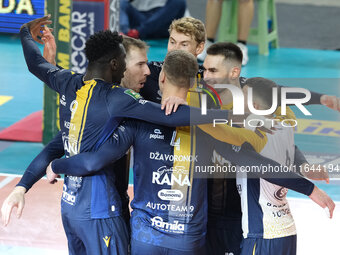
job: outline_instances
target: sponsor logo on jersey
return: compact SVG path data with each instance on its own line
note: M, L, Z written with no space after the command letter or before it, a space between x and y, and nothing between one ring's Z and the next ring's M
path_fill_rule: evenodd
M138 93L132 90L132 89L128 89L124 91L124 93L132 97L133 99L138 100L142 98L142 96Z
M282 201L283 199L286 195L288 191L288 189L284 187L281 187L281 188L277 190L274 192L274 196L277 200Z
M168 169L164 168L159 173L158 170L153 172L152 178L152 182L153 184L164 185L169 185L171 186L175 184L175 183L181 186L191 186L191 185L188 174L183 171L188 171L183 169L178 170L183 172L176 173L174 176L173 172L173 168Z
M197 155L171 155L158 152L150 152L149 157L152 160L166 161L175 162L173 161L182 162L197 162Z
M160 168L155 171L160 174L167 173L175 173L188 174L188 170L186 170L184 166L177 166L168 168L167 166L161 166Z
M164 136L161 131L160 129L154 129L154 131L151 135L150 133L149 139L153 139L164 140Z
M156 217L150 219L151 221L151 226L156 227L154 228L160 229L167 232L177 233L181 234L184 233L185 224L181 224L177 221L176 220L172 223L168 222L164 222L162 218L160 216L156 216Z
M232 145L232 150L236 151L234 152L239 152L241 150L241 146Z
M65 95L62 95L60 99L60 104L64 106L66 106L66 100Z
M119 137L120 136L116 133L113 133L113 138L118 141Z
M149 100L140 99L138 102L138 103L143 105L147 103L148 101Z
M66 184L63 185L62 200L65 202L71 205L74 205L76 201L76 196L68 193L67 191L67 187Z
M78 152L78 148L77 150L78 144L78 143L77 139L73 136L69 136L64 132L63 131L62 138L64 146L64 150L68 152L71 155L77 154Z
M163 189L158 192L158 196L161 200L172 201L180 201L183 197L183 193L179 190Z
M191 213L194 211L195 207L191 205L192 206L183 205L167 204L150 202L150 200L146 205L146 207L151 209L153 210L168 211L186 213Z
M119 125L121 126L118 126L118 128L121 132L125 132L125 127L123 125Z
M76 125L68 121L64 121L64 127L70 130L76 130Z
M231 162L227 160L222 156L218 153L217 154L216 150L213 150L212 161L213 164L226 165L231 165Z
M109 247L109 243L111 238L111 235L110 237L106 236L102 238L104 239L103 240L105 243L106 247Z

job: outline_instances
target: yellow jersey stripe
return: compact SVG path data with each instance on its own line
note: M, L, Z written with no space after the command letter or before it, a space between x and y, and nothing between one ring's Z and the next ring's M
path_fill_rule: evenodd
M252 255L255 255L256 253L256 242L253 249L253 251Z
M69 143L71 148L74 148L70 152L70 156L77 154L80 151L81 141L83 135L86 119L87 112L89 103L92 96L93 88L97 83L94 79L89 81L85 81L85 85L81 89L76 92L76 100L72 102L71 107L70 105L71 111L71 118L70 123L71 123L69 131Z

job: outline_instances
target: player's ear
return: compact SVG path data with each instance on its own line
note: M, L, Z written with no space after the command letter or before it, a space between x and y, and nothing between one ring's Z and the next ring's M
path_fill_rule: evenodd
M239 79L240 74L241 70L241 68L237 66L235 66L231 69L230 74L230 78L233 80Z
M118 68L118 63L116 59L111 59L109 63L110 63L110 66L112 71L116 71Z
M164 83L165 81L166 76L164 71L162 70L164 69L162 69L159 76L159 81L160 83Z
M196 50L196 55L198 55L202 53L204 49L205 42L201 42L201 43L197 45Z

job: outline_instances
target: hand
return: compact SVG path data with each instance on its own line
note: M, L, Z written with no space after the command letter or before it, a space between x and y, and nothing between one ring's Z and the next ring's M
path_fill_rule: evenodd
M45 26L43 30L43 35L41 39L44 43L43 57L50 63L54 65L56 65L55 56L56 58L56 44L55 39L52 33L52 29L49 28Z
M11 213L13 208L17 206L17 218L21 217L25 202L24 196L26 191L26 188L17 185L5 200L3 204L1 209L2 219L4 226L7 226L10 220Z
M57 182L57 179L55 178L60 178L60 175L54 173L52 169L52 162L50 162L50 163L46 169L46 175L47 179L51 185L52 184L53 184Z
M329 183L329 175L327 170L324 166L317 164L309 165L308 163L304 163L301 167L301 174L305 177L312 180L321 181L325 181L328 185Z
M309 197L316 203L323 208L327 208L326 207L329 209L330 217L331 218L332 218L334 209L335 209L335 204L331 198L322 190L321 190L316 186L314 186L314 189L312 193Z
M43 41L39 38L43 37L43 35L41 31L43 30L43 26L47 25L52 24L52 21L50 19L51 15L50 14L41 18L35 19L29 22L22 25L21 29L26 26L29 30L31 34L33 39L37 42L41 44L43 44Z
M163 111L165 107L165 115L170 115L172 112L176 112L178 108L179 105L186 105L188 104L187 101L181 98L175 96L171 96L162 101L162 105L161 108Z
M340 112L340 98L338 98L335 96L326 95L322 95L320 99L321 104L327 106L329 108Z

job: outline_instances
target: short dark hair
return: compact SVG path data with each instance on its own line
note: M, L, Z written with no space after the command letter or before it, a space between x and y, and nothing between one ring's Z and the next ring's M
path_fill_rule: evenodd
M90 37L86 42L85 48L85 52L86 56L90 63L101 59L109 61L112 58L118 57L120 53L120 45L123 41L122 35L119 35L117 31L103 30L105 31L100 31L90 36Z
M242 63L243 55L241 50L236 44L228 42L219 42L212 44L209 48L208 46L207 53L209 55L214 55L214 56L218 55L222 55L227 60L235 61L240 64Z
M272 97L273 99L272 92L272 88L278 88L278 99L282 97L280 96L281 92L280 88L274 81L260 77L256 77L252 78L246 79L245 86L251 87L253 92L253 97L256 98L260 99L265 105L263 105L269 108L272 106L273 102ZM281 104L280 100L278 100L278 106Z
M197 60L191 53L181 50L174 50L166 54L163 66L163 71L165 72L166 76L172 84L181 87L185 87L190 88L191 83L190 80L195 78L197 74L198 70L198 65Z
M145 42L139 39L131 38L133 37L123 36L123 45L127 53L131 50L130 49L134 47L139 49L147 51L149 47L148 46Z

